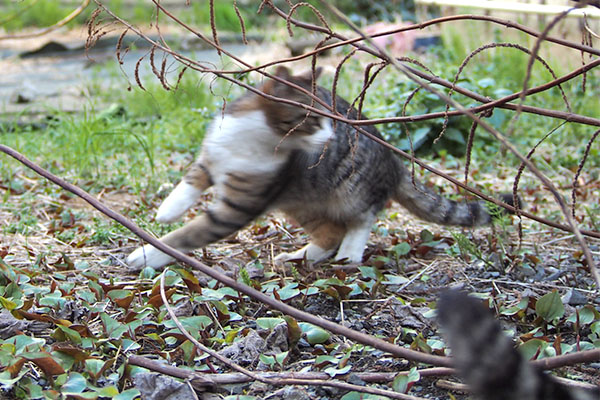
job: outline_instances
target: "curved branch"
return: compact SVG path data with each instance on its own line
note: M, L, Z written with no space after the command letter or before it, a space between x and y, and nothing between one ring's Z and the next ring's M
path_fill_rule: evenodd
M163 243L149 234L123 215L113 210L102 203L82 189L58 177L30 160L15 150L5 145L0 144L0 151L12 157L45 178L86 201L90 205L128 229L133 233L162 252L228 286L268 306L300 320L311 323L329 331L343 336L356 342L370 346L389 353L395 356L415 361L438 366L450 366L451 362L449 358L427 354L400 347L388 342L348 328L333 322L295 308L262 293L231 278L187 255Z

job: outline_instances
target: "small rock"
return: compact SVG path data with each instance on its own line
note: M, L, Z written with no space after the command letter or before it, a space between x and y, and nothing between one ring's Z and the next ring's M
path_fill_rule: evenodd
M563 302L572 306L584 305L588 303L588 300L586 296L578 290L576 289L570 288L562 298Z
M267 350L265 352L266 355L275 355L283 352L289 350L288 339L288 331L286 323L281 323L275 327L265 340Z
M141 392L141 396L143 400L186 400L196 398L195 394L189 385L164 375L153 373L139 373L135 375L134 380L135 387Z
M10 101L15 104L25 104L33 102L36 98L40 96L40 92L31 82L27 81L23 81L23 82L13 93L10 98Z
M5 339L9 338L17 334L17 332L26 330L31 323L30 321L16 319L8 310L4 309L0 314L0 338Z
M392 306L394 313L395 318L399 321L401 321L402 326L412 328L421 331L428 327L428 323L426 319L423 315L418 308L405 304L398 303Z
M544 279L547 281L552 281L556 280L561 277L560 276L564 275L564 272L559 270L557 271L552 273L546 278Z
M266 342L256 331L251 330L245 337L235 342L231 345L219 351L219 354L228 358L232 361L242 366L252 365L258 358L261 353L266 349Z
M186 301L179 303L175 306L173 310L176 316L181 317L187 316L194 315L194 307L192 303L188 298Z
M523 275L527 277L530 277L535 275L535 271L531 266L527 265L523 265L520 270Z
M362 386L365 386L366 384L367 383L356 374L352 373L347 377L347 382L351 384Z
M250 392L254 394L261 393L265 393L269 390L269 385L263 382L258 381L254 381L250 386L249 391Z
M260 266L253 262L252 262L245 266L246 270L250 279L260 280L260 279L264 278L264 267Z
M306 393L302 390L292 386L289 386L284 389L283 394L284 394L283 398L287 400L303 400L307 398Z

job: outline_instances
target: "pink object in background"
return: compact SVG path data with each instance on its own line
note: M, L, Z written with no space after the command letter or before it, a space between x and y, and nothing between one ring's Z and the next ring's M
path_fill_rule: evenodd
M400 32L374 38L372 39L377 45L385 48L392 52L395 55L399 55L404 54L412 49L416 38L416 33L414 29L409 31ZM393 23L380 22L367 26L364 30L369 35L371 35L404 27L409 25L404 23Z

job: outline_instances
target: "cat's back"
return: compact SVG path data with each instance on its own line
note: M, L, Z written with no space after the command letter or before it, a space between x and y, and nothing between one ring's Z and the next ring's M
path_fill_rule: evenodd
M314 205L329 214L340 217L365 212L371 209L381 209L391 196L404 170L400 160L389 150L360 133L350 125L339 121L335 123L329 120L333 133L330 138L322 147L308 151L298 151L293 154L289 166L288 185L281 201L307 207ZM353 120L358 113L343 99L338 97L336 101L337 112ZM329 92L320 88L319 97L332 104ZM379 132L373 127L367 125L364 129L374 136L381 137Z

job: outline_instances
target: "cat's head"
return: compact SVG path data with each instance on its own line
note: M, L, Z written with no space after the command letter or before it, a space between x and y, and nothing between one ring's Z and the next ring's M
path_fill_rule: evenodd
M274 130L283 135L290 133L294 135L313 135L325 125L327 119L318 114L310 112L303 108L275 100L263 99L261 102L269 123ZM317 68L298 75L292 75L289 69L283 66L279 66L274 73L275 76L292 84L291 85L272 79L264 83L260 89L267 95L289 100L324 110L323 106L313 99L309 95L297 88L301 88L311 94L313 90L313 84L321 73L323 68ZM323 88L316 88L315 93L316 97L323 98Z

